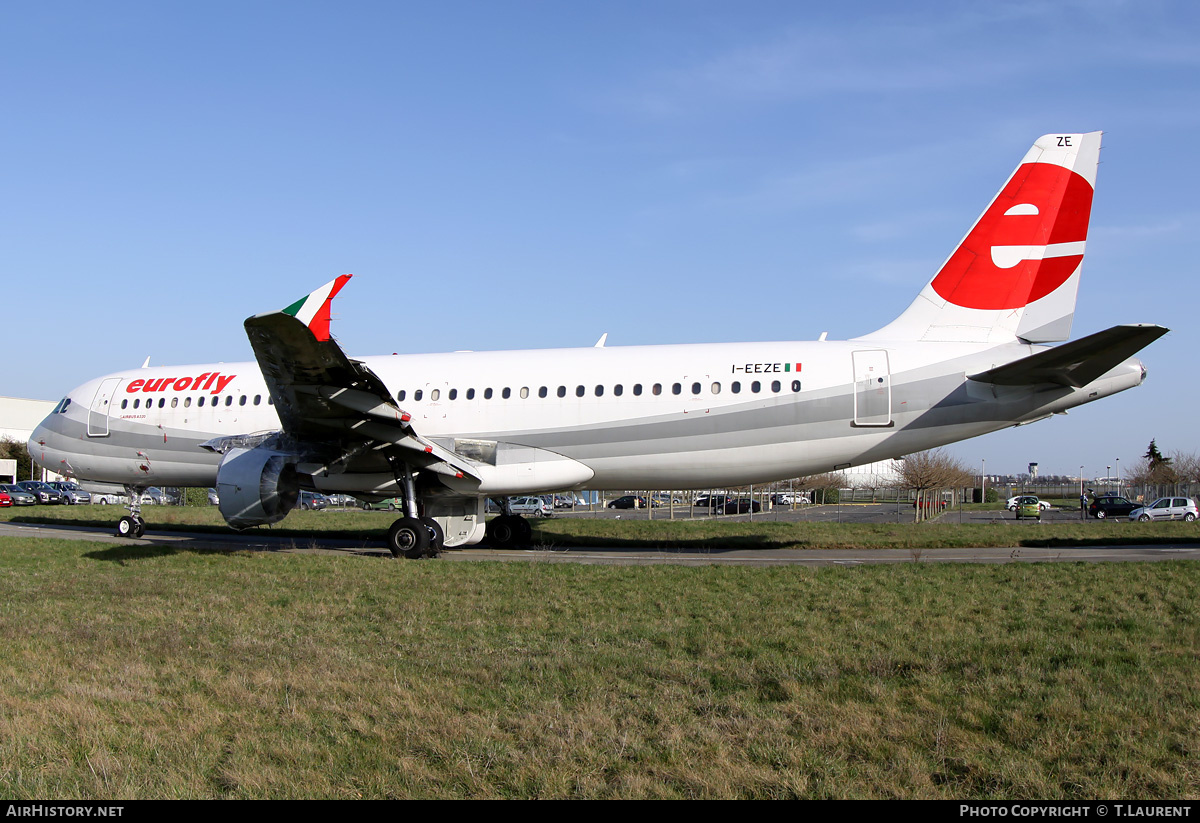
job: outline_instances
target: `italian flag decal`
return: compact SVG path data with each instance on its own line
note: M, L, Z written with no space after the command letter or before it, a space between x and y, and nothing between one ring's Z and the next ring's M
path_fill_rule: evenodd
M330 308L332 300L351 277L351 274L344 274L282 310L282 313L295 317L306 325L318 341L326 341L330 339Z

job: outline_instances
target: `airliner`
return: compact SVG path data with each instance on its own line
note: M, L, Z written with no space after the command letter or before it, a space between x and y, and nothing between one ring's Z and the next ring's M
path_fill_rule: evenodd
M217 487L222 516L235 530L278 522L294 508L301 490L350 494L367 501L400 498L403 514L389 528L388 546L394 556L419 557L488 540L495 545L522 545L531 536L528 523L511 512L486 520L485 499L552 491L643 488L689 489L762 483L894 458L1044 418L1142 384L1147 371L1133 355L1169 330L1154 324L1121 325L1069 342L1100 152L1101 132L1041 136L947 260L904 312L878 331L848 340L612 347L543 350L348 357L330 333L330 304L351 276L343 275L279 311L255 315L244 324L256 361L142 368L102 376L73 389L32 433L28 448L40 466L79 480L124 485L132 502L117 534L140 537L145 531L137 500L150 485Z

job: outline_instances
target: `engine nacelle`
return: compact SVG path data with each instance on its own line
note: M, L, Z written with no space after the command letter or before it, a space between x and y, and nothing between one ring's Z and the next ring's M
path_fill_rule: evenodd
M239 529L279 522L296 506L299 494L299 485L295 466L296 456L260 446L253 448L233 448L225 454L218 468L217 479L220 512L230 526Z

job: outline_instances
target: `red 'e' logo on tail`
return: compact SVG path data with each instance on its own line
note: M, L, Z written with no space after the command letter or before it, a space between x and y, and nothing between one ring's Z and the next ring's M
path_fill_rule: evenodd
M938 295L958 306L976 309L1017 309L1053 292L1071 276L1082 260L1093 195L1092 186L1081 176L1061 166L1045 163L1027 163L1020 167L931 283Z

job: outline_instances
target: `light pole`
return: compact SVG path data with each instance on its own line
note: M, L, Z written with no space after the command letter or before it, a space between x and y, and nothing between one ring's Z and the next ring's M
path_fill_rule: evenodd
M986 503L986 459L982 459L981 489L981 503Z
M1079 475L1081 510L1081 520L1086 520L1086 497L1084 491L1084 466L1081 465Z
M1119 458L1115 459L1116 464L1117 492L1119 495L1121 492L1121 480L1120 471Z
M1106 466L1106 473L1105 480L1106 484L1111 488L1111 465Z

